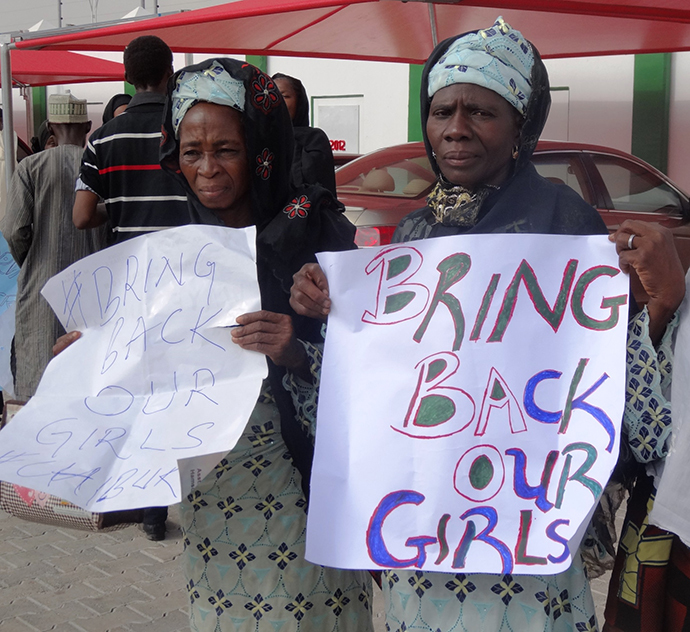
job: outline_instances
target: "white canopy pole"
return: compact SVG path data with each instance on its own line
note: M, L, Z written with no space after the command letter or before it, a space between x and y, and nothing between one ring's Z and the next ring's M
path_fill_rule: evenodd
M434 48L438 45L437 25L435 7L434 3L429 3L428 6L429 17L431 30L433 48Z
M12 85L10 47L10 42L3 42L0 46L0 79L2 86L3 126L3 141L5 153L5 161L6 187L9 187L14 172L16 151L14 144L14 128L12 94ZM7 200L7 190L2 192Z

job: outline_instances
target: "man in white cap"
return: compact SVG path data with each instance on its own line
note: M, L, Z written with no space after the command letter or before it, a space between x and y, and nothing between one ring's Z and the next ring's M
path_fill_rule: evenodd
M49 96L48 105L48 121L58 146L25 158L18 166L11 181L6 214L0 223L0 228L8 243L12 255L20 267L17 292L15 346L16 355L15 394L19 399L27 399L33 395L46 365L52 357L52 348L57 338L65 332L40 291L47 280L76 261L96 251L100 245L101 231L79 231L72 224L72 208L83 149L91 124L88 118L85 100L81 100L68 93Z

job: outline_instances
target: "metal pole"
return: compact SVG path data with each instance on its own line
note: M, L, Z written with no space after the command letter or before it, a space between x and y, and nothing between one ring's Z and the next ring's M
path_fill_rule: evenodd
M5 165L6 185L8 188L14 171L16 151L14 145L14 129L12 95L12 83L10 50L8 42L0 44L0 80L2 84L3 128L3 141L5 152ZM4 191L5 198L7 200L7 191Z
M58 23L58 28L62 28L62 0L57 0Z
M33 116L33 96L31 86L22 86L21 94L25 102L27 133L27 139L29 139L35 135Z
M185 53L185 66L189 66L193 64L194 62L194 58L193 53Z
M437 24L436 19L435 6L433 3L429 3L428 6L429 17L431 30L432 42L434 49L438 43Z

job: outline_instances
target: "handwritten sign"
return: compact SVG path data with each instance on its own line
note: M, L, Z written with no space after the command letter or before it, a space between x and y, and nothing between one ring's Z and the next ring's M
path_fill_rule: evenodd
M49 363L35 396L0 434L0 479L59 496L89 510L104 511L171 504L179 501L181 493L206 474L237 441L256 402L267 367L263 355L246 351L231 342L230 330L238 315L261 308L256 273L254 228L237 230L221 227L185 226L126 241L75 263L47 283L43 292L67 331L80 330L83 337Z
M307 536L307 560L340 568L401 568L459 572L550 574L568 568L585 526L616 461L623 408L628 279L617 267L617 255L606 237L483 235L433 239L387 247L318 256L329 280L333 309L329 320L322 376Z

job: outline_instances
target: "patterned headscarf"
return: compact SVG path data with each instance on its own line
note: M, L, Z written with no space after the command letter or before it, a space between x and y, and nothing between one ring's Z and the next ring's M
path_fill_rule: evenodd
M177 138L180 124L190 107L201 101L228 106L242 112L244 111L245 97L245 88L243 82L232 77L217 61L213 61L212 65L202 72L181 71L177 77L172 95L172 124Z
M548 74L536 47L510 28L499 18L494 27L481 31L462 34L445 40L437 45L427 61L422 74L421 97L422 130L427 155L438 181L427 201L439 223L450 223L457 226L473 226L477 221L480 208L496 187L480 186L471 191L456 183L449 183L442 176L426 131L432 97L435 92L432 81L438 91L445 83L467 83L468 76L483 76L476 68L470 73L445 60L460 56L466 45L457 46L459 42L477 42L481 41L502 42L507 47L518 48L524 53L523 45L527 50L531 60L529 64L530 72L522 78L529 89L522 90L516 78L516 85L525 98L520 100L510 89L506 90L498 81L494 82L501 91L495 90L509 102L514 103L506 94L521 102L522 107L514 106L524 117L520 131L517 156L513 163L512 178L528 166L547 118L551 101ZM498 65L504 70L509 68L506 62L485 52L479 52L482 58ZM487 83L468 81L493 90ZM500 46L492 46L493 50L502 50ZM511 77L506 74L509 87Z
M430 98L440 89L454 84L465 83L475 84L495 92L504 98L524 116L532 90L530 75L535 60L532 48L519 31L513 30L500 16L491 28L467 34L455 39L431 70L428 77L428 94Z

